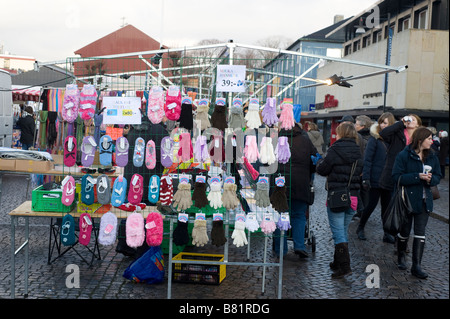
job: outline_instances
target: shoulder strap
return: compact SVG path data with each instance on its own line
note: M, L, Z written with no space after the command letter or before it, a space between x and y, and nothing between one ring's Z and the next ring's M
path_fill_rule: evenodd
M350 177L348 184L348 188L350 186L352 177L356 168L356 166L358 162L358 160L357 160L353 163L351 172Z

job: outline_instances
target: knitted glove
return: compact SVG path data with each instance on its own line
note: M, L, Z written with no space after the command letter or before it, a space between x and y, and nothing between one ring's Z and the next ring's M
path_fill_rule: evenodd
M280 216L277 223L277 227L281 230L286 231L290 229L291 227L289 220L282 219L281 216Z
M245 245L248 243L245 232L244 233L245 227L245 222L240 220L235 222L234 229L231 237L233 240L233 244L237 247L241 247Z
M188 224L189 223L185 222L178 221L176 227L173 232L173 243L178 246L182 246L188 244L189 240L188 228Z
M202 131L211 126L208 113L209 109L209 105L201 105L197 107L197 110L196 121L200 121L200 128Z
M276 113L276 98L267 98L265 106L262 112L263 120L263 122L270 126L275 124L279 121L277 116Z
M260 128L258 127L262 125L261 120L259 112L259 105L255 104L250 104L248 108L248 112L245 116L246 123L248 128L253 129Z
M269 184L265 183L258 182L256 185L257 185L257 189L256 190L254 199L255 199L256 206L264 208L269 206L270 204L269 191Z
M216 105L213 112L211 116L211 126L220 130L224 132L227 127L226 110L226 106L218 105Z
M178 156L181 160L183 162L191 161L190 160L193 156L193 150L191 140L190 133L182 133L180 136L180 142L179 140L180 147L178 151Z
M245 225L246 228L251 232L257 231L259 229L259 225L256 219L246 218Z
M194 189L192 196L192 199L194 202L195 207L200 208L201 208L205 207L208 203L208 201L206 193L206 183L195 182Z
M272 138L268 137L263 137L262 140L261 145L261 149L259 158L261 163L270 165L274 163L276 160L272 143Z
M259 153L255 135L247 135L246 137L246 141L244 149L244 155L248 160L251 164L252 163L256 162L260 155Z
M270 235L271 234L275 231L276 227L276 225L274 221L273 220L269 220L265 218L264 217L260 225L261 229L266 235Z
M223 225L223 220L214 220L211 232L211 236L212 242L215 246L219 247L223 245L227 242Z
M259 175L259 172L254 169L253 167L249 162L245 156L243 159L244 164L243 167L245 175L250 177L254 180L252 181L256 181Z
M275 154L277 157L279 163L286 164L289 160L291 156L291 152L290 149L288 142L288 138L286 136L282 136L278 138L278 142L275 150Z
M313 165L316 165L319 159L323 158L322 157L319 153L316 153L315 157L314 155L311 155L311 159L313 163Z
M207 144L207 140L206 136L200 134L197 138L194 148L194 155L195 161L200 162L204 162L209 158L209 154Z
M217 209L223 206L222 198L221 193L221 184L217 182L215 182L210 185L210 191L207 196L207 198L209 201L210 206L214 208L215 209Z
M295 124L294 122L293 111L293 104L283 103L281 107L282 111L281 112L280 118L281 126L282 129L289 130L293 128Z
M232 210L236 208L240 203L240 202L237 197L236 191L237 189L237 185L235 184L229 183L225 183L223 187L224 191L222 197L223 206L228 210Z
M179 120L180 124L179 127L182 127L187 129L188 130L192 130L193 126L193 119L192 108L192 104L183 103L181 106L180 121Z
M242 108L240 107L231 107L230 110L230 120L228 126L230 128L234 129L238 128L243 129L241 128L245 126L245 122Z
M209 239L207 235L206 226L206 220L205 220L198 219L194 221L194 226L192 230L192 242L195 246L200 247L201 247L208 243Z
M174 195L174 201L173 206L177 208L179 210L186 210L192 206L191 189L191 185L188 183L181 183L178 185L178 189L177 191Z
M284 186L277 186L274 191L270 197L270 201L272 205L273 208L280 213L289 211L289 208L286 195L286 187Z

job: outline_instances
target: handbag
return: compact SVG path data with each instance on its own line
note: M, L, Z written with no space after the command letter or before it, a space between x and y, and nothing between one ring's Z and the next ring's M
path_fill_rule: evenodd
M350 189L350 185L354 172L356 168L357 161L353 163L351 172L348 184L346 187L328 191L327 202L328 206L332 212L341 212L345 211L351 207Z
M440 194L437 186L432 186L430 187L432 194L433 200L439 199L440 198Z
M408 197L406 191L405 187L400 185L400 177L397 186L396 191L393 197L392 197L383 217L382 215L383 227L384 231L394 236L395 236L400 232L401 228L406 222L409 216L412 212L412 208Z

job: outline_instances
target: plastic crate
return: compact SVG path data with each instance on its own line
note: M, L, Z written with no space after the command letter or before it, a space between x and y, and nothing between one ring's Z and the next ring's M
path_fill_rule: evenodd
M45 190L42 185L35 188L32 192L32 211L41 212L60 212L65 213L69 212L73 210L77 203L76 198L70 206L63 205L61 201L62 197L62 190ZM56 196L53 198L48 196Z
M172 280L173 282L206 284L213 285L219 285L226 276L226 266L224 265L202 264L176 263L177 260L188 260L197 261L201 260L208 261L214 261L223 262L224 258L224 255L207 254L199 253L186 253L182 252L173 257L173 271Z

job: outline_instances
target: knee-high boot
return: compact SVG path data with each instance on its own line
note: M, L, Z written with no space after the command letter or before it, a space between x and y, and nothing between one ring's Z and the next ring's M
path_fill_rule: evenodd
M423 279L427 278L428 274L422 271L421 267L421 263L424 249L425 242L425 238L424 237L418 238L419 237L414 237L413 244L413 248L411 274L418 278Z
M397 265L400 270L405 270L407 269L406 262L406 252L408 240L408 237L404 238L398 235L397 236L397 258L398 260Z
M334 271L338 270L339 266L336 260L336 256L337 246L335 245L334 253L333 257L333 261L329 264L331 269Z

